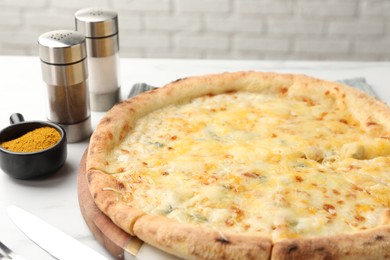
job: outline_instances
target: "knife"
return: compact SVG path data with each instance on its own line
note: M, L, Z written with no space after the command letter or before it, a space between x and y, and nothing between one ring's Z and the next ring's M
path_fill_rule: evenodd
M62 260L74 260L76 255L78 259L82 259L107 260L107 258L100 254L68 235L52 226L28 212L14 205L7 206L7 213L15 224L26 236L51 255L56 258Z

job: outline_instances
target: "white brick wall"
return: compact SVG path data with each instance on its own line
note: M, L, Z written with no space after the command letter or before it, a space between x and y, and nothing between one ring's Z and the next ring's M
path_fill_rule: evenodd
M82 1L76 0L0 0L0 55L37 55L37 38L44 32L59 29L74 29L74 13L81 8L91 6L109 7L117 11L119 15L121 57L192 58L255 59L358 60L390 61L390 0L86 0Z

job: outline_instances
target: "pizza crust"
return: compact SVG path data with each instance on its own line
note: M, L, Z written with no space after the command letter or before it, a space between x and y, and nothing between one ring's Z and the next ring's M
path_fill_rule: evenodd
M342 102L361 124L364 128L376 136L380 136L384 138L390 138L390 118L389 109L388 105L384 103L379 100L368 95L362 91L340 83L333 83L333 90L335 97L338 101ZM328 81L324 81L323 84L328 85ZM376 123L380 121L380 124Z
M156 247L182 258L205 259L269 259L271 251L272 244L270 239L264 238L257 236L252 236L224 233L209 230L201 227L197 227L187 224L179 223L161 216L145 215L137 220L134 226L134 232L136 236Z
M87 174L87 179L91 194L95 202L99 209L110 217L115 224L131 235L135 235L133 229L134 224L136 220L140 217L146 213L138 209L132 208L128 206L117 198L123 188L122 184L112 177L111 176L97 170L90 170Z
M385 259L390 257L390 227L386 226L352 234L334 236L309 239L290 239L276 242L273 247L271 259L279 260L286 259L349 259L353 260L358 259Z
M261 92L266 94L282 96L307 98L309 102L340 102L351 110L360 122L374 135L379 135L384 138L390 138L390 115L388 107L379 101L345 85L324 81L301 75L295 75L254 72L237 72L182 79L171 83L160 89L147 92L114 106L101 121L91 138L88 154L87 165L88 182L91 193L98 207L120 227L127 232L138 237L163 250L180 257L189 258L214 259L218 258L239 259L311 259L329 259L338 258L353 259L369 257L390 257L390 229L389 225L374 229L353 234L307 239L287 239L272 243L270 239L258 236L234 234L222 234L216 231L187 224L179 223L166 217L149 215L141 210L129 206L117 198L123 185L119 182L106 171L107 157L123 139L128 132L132 130L137 119L155 110L168 105L187 101L197 97L237 91ZM365 106L365 110L360 109Z

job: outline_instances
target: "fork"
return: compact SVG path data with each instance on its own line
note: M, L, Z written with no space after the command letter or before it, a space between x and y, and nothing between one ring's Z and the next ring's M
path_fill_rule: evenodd
M1 253L0 254L0 260L3 260L10 259Z
M2 252L2 253L0 251L0 260L12 259L13 260L24 260L26 259L14 253L13 251L0 241L0 248ZM3 252L5 254L2 254Z

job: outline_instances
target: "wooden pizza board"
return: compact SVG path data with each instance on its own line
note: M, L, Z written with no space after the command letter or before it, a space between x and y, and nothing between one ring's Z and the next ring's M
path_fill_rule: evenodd
M124 259L125 253L126 251L132 255L136 255L143 242L136 237L134 237L125 232L117 226L103 213L98 209L89 191L86 175L86 163L87 151L85 151L81 160L78 171L78 196L80 209L84 219L89 228L97 240L117 259Z

